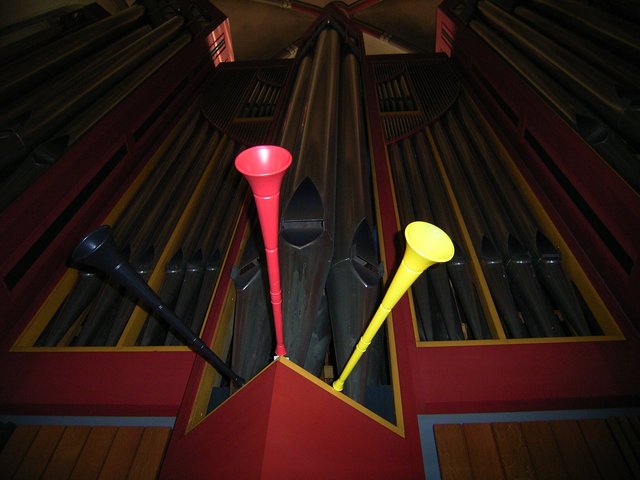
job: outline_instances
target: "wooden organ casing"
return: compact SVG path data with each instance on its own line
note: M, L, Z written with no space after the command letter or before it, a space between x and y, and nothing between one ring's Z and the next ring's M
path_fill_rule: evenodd
M512 161L509 173L524 192L531 209L546 222L569 256L603 332L600 336L514 339L495 333L485 340L426 341L418 336L415 299L407 295L394 309L387 334L395 421L389 421L338 393L288 359L270 364L246 386L210 412L206 406L217 374L184 347L137 347L133 342L112 347L34 347L41 326L33 324L61 285L67 254L86 231L118 211L145 169L184 125L184 113L199 91L205 92L207 115L216 127L242 145L276 141L299 65L293 61L211 63L210 51L223 52L221 60L232 60L228 23L222 14L212 22L212 34L197 39L98 124L81 142L0 216L0 233L3 237L1 306L2 330L0 409L1 414L97 416L175 416L175 425L161 471L161 478L195 478L203 472L270 479L283 472L325 478L340 472L347 477L364 473L375 478L416 478L424 474L418 416L455 413L507 412L637 406L640 384L638 373L637 295L638 195L491 50L457 17L448 1L438 9L437 50L451 56L460 87L470 94ZM381 255L388 273L401 255L395 238L401 227L398 186L389 163L389 146L421 132L439 118L428 118L424 108L411 108L405 113L385 113L378 84L385 82L376 72L380 65L406 72L409 65L446 61L443 55L362 58L361 67ZM209 308L202 338L217 349L225 349L232 269L246 240L249 213L245 202L220 271L220 281ZM249 85L274 87L274 102L260 115L242 116L242 108L251 109ZM340 11L330 9L313 26L332 18L352 29ZM91 158L91 168L78 177L75 166ZM585 214L585 207L607 231L605 236ZM570 159L579 156L590 168L576 169ZM225 101L236 94L247 102ZM516 123L502 105L506 103L517 119ZM491 314L490 300L482 307ZM228 50L218 47L225 38Z

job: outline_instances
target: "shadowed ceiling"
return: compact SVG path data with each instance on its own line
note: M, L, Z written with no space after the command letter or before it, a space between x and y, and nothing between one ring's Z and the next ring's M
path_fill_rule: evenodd
M229 17L236 60L266 59L281 55L285 49L296 42L314 21L320 9L331 2L326 0L298 1L264 0L209 0ZM424 51L433 51L435 38L435 12L440 0L361 0L357 1L334 2L344 5L355 20L359 23L364 34L365 47L368 54L402 53Z
M321 8L332 2L325 0L297 1L293 0L208 0L230 18L236 60L268 59L281 55L282 51L298 40L313 22ZM424 51L433 52L435 39L435 11L441 0L348 0L334 3L343 5L354 19L359 23L364 34L365 47L368 54L404 53ZM22 0L18 2L0 0L0 28L69 4L86 4L95 1L112 14L132 4L135 0Z

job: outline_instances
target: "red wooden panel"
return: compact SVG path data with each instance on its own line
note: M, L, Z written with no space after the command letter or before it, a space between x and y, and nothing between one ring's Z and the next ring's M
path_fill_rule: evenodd
M91 427L81 426L67 426L64 431L55 451L50 460L42 477L43 480L48 479L54 480L57 479L66 479L70 476L91 431Z
M599 471L603 478L615 478L621 480L633 478L631 473L625 462L607 425L605 420L597 419L586 419L578 422Z
M472 479L473 477L465 436L461 425L457 424L449 425L434 425L434 432L441 475L443 479Z
M112 444L100 472L99 479L109 480L122 479L126 478L135 456L145 428L139 427L123 427L118 429Z
M535 478L535 471L529 455L523 434L519 424L511 421L506 423L493 423L492 427L503 467L507 479L531 479Z
M18 479L31 480L35 478L39 478L43 473L48 463L60 440L65 428L64 426L42 426L34 439L13 478Z
M422 478L424 474L421 455L417 422L411 401L403 396L404 436L394 432L343 401L332 391L328 391L279 362L274 365L276 369L267 439L262 467L262 478L276 478L286 471L293 478L352 478L357 475L366 478Z
M175 415L181 402L187 380L195 355L192 351L172 352L33 352L25 353L11 352L0 355L0 407L4 413L23 414L74 415L138 415L171 416Z
M468 448L473 477L477 479L487 479L500 480L504 479L504 473L493 434L492 429L490 424L464 424L463 429Z
M76 480L93 479L97 478L115 437L117 431L117 427L94 427L91 430L70 477L70 480Z
M143 434L133 462L128 473L128 480L143 480L157 478L168 442L171 432L171 428L163 428L158 427L154 428L146 428Z
M25 455L29 449L40 428L39 426L25 425L19 425L14 431L5 446L0 453L0 479L11 478L20 465Z
M183 408L177 420L160 474L160 479L197 478L205 472L213 478L260 478L260 468L264 452L273 384L274 368L268 368L241 389L230 399L206 417L195 428L184 434L191 412L191 401Z
M568 475L558 446L553 435L551 428L548 422L524 422L520 424L525 440L537 477L543 479L566 479Z
M405 423L404 436L387 428L320 386L280 362L271 365L185 435L179 435L185 428L183 414L189 416L191 404L186 402L184 411L180 413L162 469L160 478L200 478L205 474L213 478L279 478L284 474L290 478L321 479L350 478L424 478L416 417L410 400L403 404Z

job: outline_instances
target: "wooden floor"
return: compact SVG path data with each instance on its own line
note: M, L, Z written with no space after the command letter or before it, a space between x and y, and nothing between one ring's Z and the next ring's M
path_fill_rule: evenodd
M146 428L140 427L98 427L76 426L43 426L19 425L13 431L0 452L0 479L125 479L155 479L158 475L171 432L171 428L159 427Z
M606 419L570 420L491 423L446 424L434 425L435 436L442 479L581 479L640 479L640 417L613 417Z

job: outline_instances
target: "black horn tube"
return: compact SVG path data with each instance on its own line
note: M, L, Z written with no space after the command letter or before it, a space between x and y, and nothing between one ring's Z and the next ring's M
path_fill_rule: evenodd
M102 226L85 236L72 253L72 259L76 262L95 268L109 275L114 281L123 286L146 303L182 337L186 344L218 370L222 374L230 379L238 386L244 385L244 380L236 374L194 333L169 309L127 262L118 250L110 235L110 227Z

